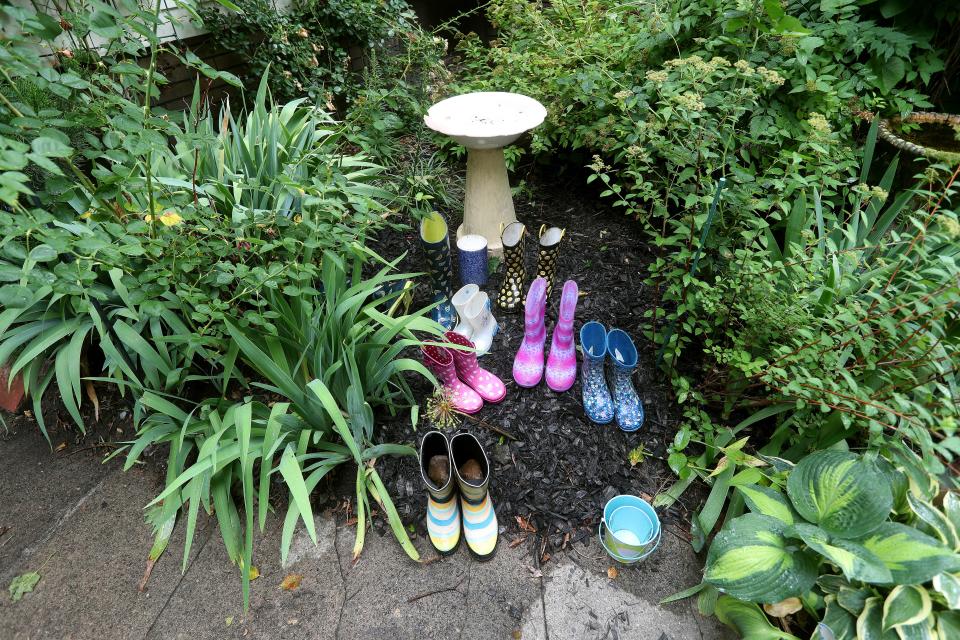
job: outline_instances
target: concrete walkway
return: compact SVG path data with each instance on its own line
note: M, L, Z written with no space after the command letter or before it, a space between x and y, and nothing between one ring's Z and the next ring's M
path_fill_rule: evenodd
M534 568L529 542L510 548L511 535L503 536L495 559L478 564L463 549L449 558L423 565L410 562L393 539L369 531L362 556L355 566L349 561L355 530L329 513L316 517L320 545L314 546L301 530L295 538L287 567L279 566L280 519L269 518L267 532L258 538L253 558L261 576L251 583L251 611L243 615L238 570L228 562L214 519L201 516L186 573L181 573L183 530L179 523L165 555L156 564L146 592L137 592L153 536L143 519L142 508L162 488L156 470L136 468L124 473L116 463L102 464L96 452L64 450L53 454L43 439L26 427L0 440L0 532L0 585L0 638L21 640L44 638L69 639L359 638L388 640L466 638L693 640L731 638L716 621L698 616L694 600L658 607L657 600L699 581L701 566L688 545L674 535L665 535L661 549L646 564L620 568L616 579L607 578L608 560L596 541ZM14 603L6 588L17 575L36 570L43 576L33 591ZM290 573L303 576L299 587L288 591L279 586ZM414 540L425 559L434 556L425 539Z

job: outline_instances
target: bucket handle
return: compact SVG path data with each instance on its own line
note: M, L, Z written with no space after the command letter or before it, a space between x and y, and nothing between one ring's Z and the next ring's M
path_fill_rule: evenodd
M617 561L627 564L631 564L643 560L654 552L659 545L662 538L662 529L658 529L654 539L654 543L652 547L642 552L640 556L632 559L628 559L624 558L610 549L606 544L603 534L603 530L606 525L605 521L602 517L598 529L598 536L601 544L608 554ZM637 546L624 544L622 546L632 549L637 549Z
M654 536L640 544L634 545L622 542L619 542L619 547L642 554L651 541L659 535L659 527L657 527L657 532ZM603 528L609 528L605 521L605 518L602 517L600 523L598 531L599 535L603 538ZM650 521L649 517L646 513L642 514ZM656 525L656 523L651 522L652 527Z

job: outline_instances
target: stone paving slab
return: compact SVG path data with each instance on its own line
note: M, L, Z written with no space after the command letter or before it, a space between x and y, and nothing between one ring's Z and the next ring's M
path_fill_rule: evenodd
M141 510L162 488L157 470L137 467L127 472L85 453L69 456L52 454L45 442L26 432L0 443L0 525L12 526L21 538L0 536L0 594L0 639L31 640L43 638L108 640L186 638L294 638L386 640L468 638L581 639L721 640L730 637L715 621L699 617L691 600L660 608L657 601L700 580L700 566L688 544L669 534L655 556L642 565L621 568L615 581L606 576L611 563L595 540L555 556L539 570L533 567L532 538L511 548L512 536L503 536L495 558L482 564L471 557L464 546L451 557L437 560L426 539L413 541L428 562L418 565L409 560L392 537L369 530L360 560L351 562L355 528L330 512L316 515L319 544L314 546L301 527L295 535L286 568L279 565L280 517L269 517L266 533L258 535L253 560L261 575L251 583L251 607L244 615L238 569L229 563L214 518L201 515L187 571L182 573L183 526L177 525L166 554L158 561L145 593L137 591L153 536ZM42 578L33 592L13 604L6 588L13 576L39 568ZM287 592L279 584L291 572L303 576L299 588Z

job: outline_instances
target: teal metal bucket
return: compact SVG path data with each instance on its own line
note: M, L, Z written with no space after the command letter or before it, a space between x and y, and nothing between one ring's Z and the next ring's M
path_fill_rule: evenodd
M639 497L628 495L619 495L606 503L598 532L601 544L612 558L624 564L633 564L647 558L659 545L661 537L661 528L658 516L651 505Z

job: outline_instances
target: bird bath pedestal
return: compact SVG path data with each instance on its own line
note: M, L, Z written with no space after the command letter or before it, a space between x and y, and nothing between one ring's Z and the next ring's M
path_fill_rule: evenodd
M524 133L542 123L546 115L546 109L537 101L521 94L502 92L476 92L448 98L432 106L423 119L428 127L453 139L465 147L468 152L463 224L457 230L458 238L465 234L477 234L486 237L490 254L502 257L501 227L516 221L516 217L503 152L503 148Z

